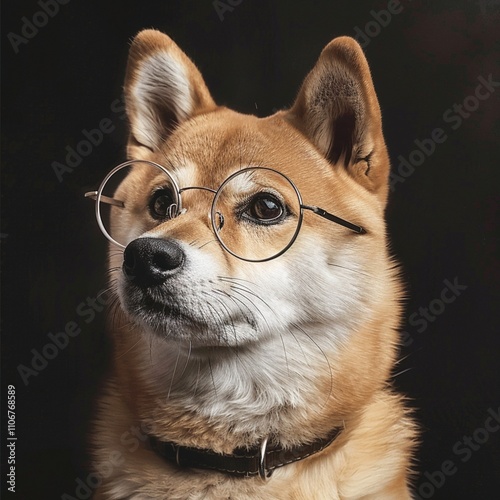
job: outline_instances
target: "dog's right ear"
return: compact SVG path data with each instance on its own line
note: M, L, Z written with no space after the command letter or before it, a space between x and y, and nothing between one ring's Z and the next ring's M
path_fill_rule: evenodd
M125 81L125 98L127 113L131 128L131 135L129 143L129 156L134 157L138 147L145 147L155 152L177 126L189 118L215 108L216 106L199 71L193 63L184 53L167 35L155 30L143 30L134 38L130 49Z

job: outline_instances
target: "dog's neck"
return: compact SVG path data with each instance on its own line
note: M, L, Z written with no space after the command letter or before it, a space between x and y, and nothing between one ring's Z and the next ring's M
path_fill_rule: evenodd
M255 446L268 436L272 436L283 446L296 446L329 434L334 427L343 427L346 416L339 414L332 418L332 368L324 346L310 340L288 342L285 349L282 340L273 338L256 345L238 349L222 348L218 349L194 350L183 344L156 340L152 344L143 337L133 350L143 359L137 364L142 369L132 374L128 365L120 371L134 385L141 384L140 391L154 394L153 404L135 407L138 417L152 426L154 435L163 440L190 447L210 449L220 453L230 453L236 448Z

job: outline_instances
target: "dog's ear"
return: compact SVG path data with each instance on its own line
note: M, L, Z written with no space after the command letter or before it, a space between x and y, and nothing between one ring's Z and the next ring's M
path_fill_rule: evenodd
M135 37L130 49L125 81L125 102L131 128L131 136L129 146L129 153L134 156L132 152L139 146L144 146L154 151L158 149L172 131L181 123L191 117L215 108L215 104L198 69L184 53L167 35L155 30L143 30Z
M384 204L386 200L388 189L389 161L382 131L381 115L368 64L361 48L353 38L341 37L335 39L324 48L315 66L305 79L294 105L285 117L308 137L335 168L345 168L351 176L366 188L377 195Z

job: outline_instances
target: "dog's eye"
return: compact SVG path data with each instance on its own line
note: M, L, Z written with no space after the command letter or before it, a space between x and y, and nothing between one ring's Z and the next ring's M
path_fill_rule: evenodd
M262 224L272 224L281 222L286 215L286 210L282 202L274 195L267 193L260 193L251 199L242 215L246 218Z
M149 210L152 217L156 219L164 219L171 218L175 216L175 202L172 193L169 189L158 189L153 195L150 200L149 205Z

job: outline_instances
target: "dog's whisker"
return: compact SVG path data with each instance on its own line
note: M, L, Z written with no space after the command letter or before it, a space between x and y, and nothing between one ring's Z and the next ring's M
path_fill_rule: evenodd
M182 378L187 369L187 368L189 365L191 355L192 351L192 342L193 341L189 340L189 346L186 358L186 361L179 377Z
M166 399L167 401L169 400L173 385L177 369L181 353L181 346L179 342L178 346L178 350L176 359L173 371L171 377L170 385L168 391Z
M360 274L360 275L365 276L371 277L373 276L369 273L364 272L357 269L355 269L337 264L331 263L327 263L327 265L333 267L337 267L341 269L349 271L353 273Z
M393 364L397 365L404 361L414 354L415 353L411 352L395 361L395 363Z
M255 286L255 283L246 279L228 276L218 276L218 279L222 281L233 282L237 282L246 283L250 285Z
M196 247L200 250L207 246L209 244L214 243L218 243L218 240L214 238L215 239L211 239L202 244L201 244Z
M213 371L211 358L209 357L208 356L207 361L208 365L213 387L215 394L215 395L218 399L218 393L214 377Z
M391 378L394 379L399 376L403 375L403 374L413 370L413 369L414 368L410 367L393 374Z
M280 331L280 337L283 349L284 356L285 360L285 365L286 363L288 377L290 377L290 368L288 359L288 355L286 350L285 341L283 334Z
M141 340L141 338L137 338L139 339L128 349L115 359L117 359L117 360L123 357L127 354L139 344Z
M109 304L108 305L107 311L107 315L110 319L112 326L116 325L117 321L117 315L121 313L121 310L119 298L117 294L115 294L112 299L111 303Z
M116 292L116 287L111 284L107 287L100 291L96 297L97 300L107 293L112 292Z
M193 393L193 397L195 397L197 393L198 385L199 385L201 370L201 360L198 360L198 368L196 378L196 380Z
M318 343L314 339L314 338L298 325L291 325L302 333L314 344L325 360L327 365L330 377L330 386L328 395L325 399L324 406L326 406L329 400L333 393L333 370L327 355Z
M303 348L301 343L293 331L293 329L289 329L288 333L294 338L297 344L300 349L302 354L302 358L309 368L311 368L311 365L309 361L309 358L305 352Z

